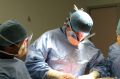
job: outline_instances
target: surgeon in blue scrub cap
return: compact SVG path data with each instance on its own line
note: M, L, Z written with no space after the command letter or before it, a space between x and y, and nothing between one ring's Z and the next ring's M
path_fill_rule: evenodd
M120 78L120 62L119 64L120 60L120 19L119 19L116 31L117 38L117 42L113 43L114 44L110 45L108 54L108 58L109 62L111 75L112 77L116 77L118 79Z
M26 52L27 45L24 44L24 42L27 38L27 32L26 30L18 21L14 20L9 20L0 25L0 79L31 79L31 78L28 71L27 70L26 66L25 66L24 62L17 58L17 57L21 56L20 57L24 55Z
M84 75L82 78L82 79L86 77L88 78L86 79L94 79L98 77L108 76L106 75L109 73L106 73L106 68L104 65L104 58L100 50L95 47L92 42L87 39L85 39L89 34L91 30L93 25L93 21L89 14L82 10L79 10L75 5L74 7L74 11L75 12L71 13L66 22L65 22L63 27L48 31L41 35L29 48L28 53L26 59L26 65L32 78L35 79L81 79L81 76ZM86 75L85 76L87 68L89 71L90 69L90 74Z

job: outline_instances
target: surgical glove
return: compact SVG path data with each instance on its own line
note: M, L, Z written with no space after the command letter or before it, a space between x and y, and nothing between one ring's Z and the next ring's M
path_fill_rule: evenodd
M89 74L80 76L79 75L78 79L97 79L99 77L100 73L98 71L94 71Z
M120 36L118 34L117 39L117 44L120 45Z
M115 79L117 78L109 77L105 77L101 78L96 78L99 79Z
M47 74L48 79L75 79L75 77L71 74L58 71L54 70L49 70Z

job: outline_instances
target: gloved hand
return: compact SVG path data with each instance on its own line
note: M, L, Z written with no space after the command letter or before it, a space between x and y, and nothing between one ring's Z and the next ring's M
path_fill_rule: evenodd
M49 70L47 74L48 79L75 79L75 77L71 74L58 71L54 70Z
M120 35L117 35L117 44L120 45Z
M78 79L97 79L99 77L100 73L98 71L94 71L89 74L80 76L79 75Z
M109 77L105 77L101 78L96 78L99 79L115 79L117 78Z

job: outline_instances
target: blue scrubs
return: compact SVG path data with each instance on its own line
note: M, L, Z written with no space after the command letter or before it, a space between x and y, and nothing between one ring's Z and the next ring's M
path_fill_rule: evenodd
M109 48L108 59L110 64L111 76L120 78L120 46L116 43L112 44Z
M24 62L16 58L12 59L0 59L0 79L31 79L31 78L27 69Z

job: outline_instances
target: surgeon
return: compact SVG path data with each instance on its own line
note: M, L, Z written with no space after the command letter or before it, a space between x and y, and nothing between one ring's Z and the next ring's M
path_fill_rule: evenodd
M98 77L100 77L107 76L106 69L103 65L104 65L104 58L99 49L95 48L95 47L92 42L91 42L86 38L90 36L89 35L93 25L93 21L89 14L82 10L79 10L75 5L74 8L74 12L71 13L66 22L65 22L63 27L58 28L46 32L37 39L29 48L28 53L26 59L26 65L32 78L35 79L78 79L86 78L87 76L87 79L94 79ZM90 74L86 75L85 75L84 74L87 69L91 70L90 71ZM81 75L85 76L81 78Z
M28 35L26 30L18 21L14 20L9 20L0 25L0 79L31 79L31 78L27 69L24 62L17 58L20 58L26 54L28 45Z
M117 38L117 42L116 42L109 47L109 50L108 57L110 68L112 78L113 77L115 77L119 79L120 77L120 19L119 19L116 31Z

